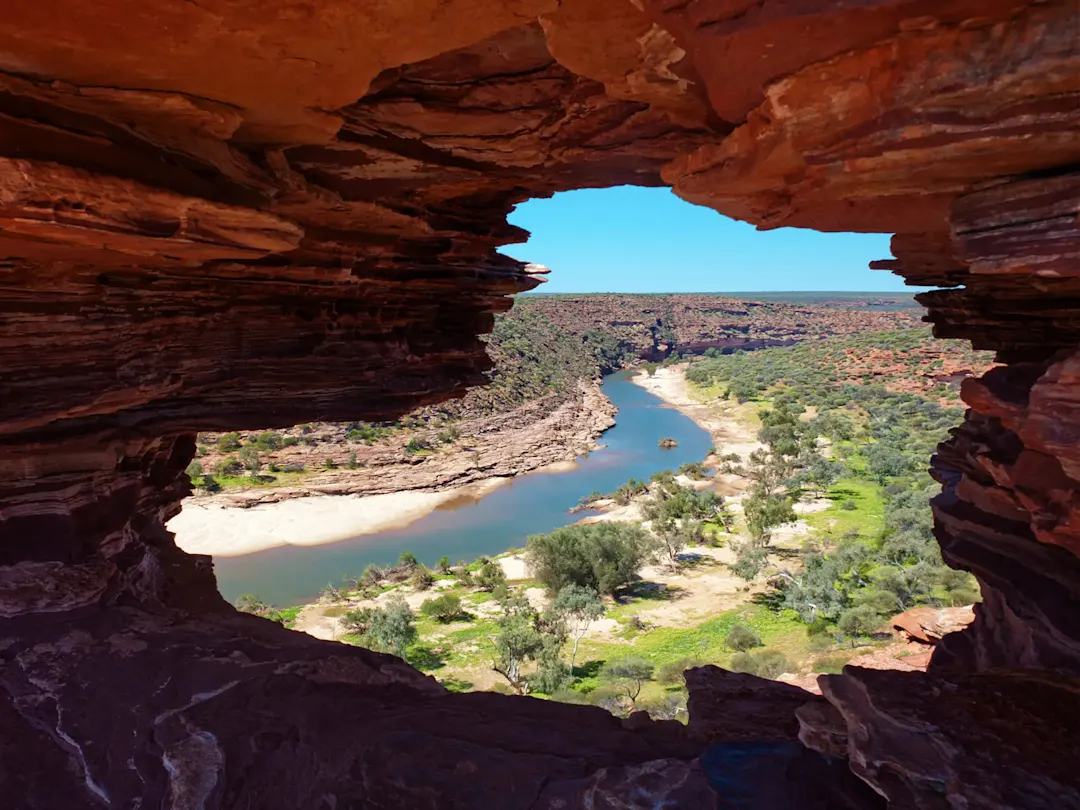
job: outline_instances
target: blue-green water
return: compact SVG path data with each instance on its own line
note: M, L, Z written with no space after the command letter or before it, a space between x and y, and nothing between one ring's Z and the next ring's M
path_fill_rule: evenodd
M318 546L288 546L242 556L214 560L220 590L229 601L246 592L283 607L312 600L329 582L341 586L346 575L358 576L369 563L383 565L395 562L403 550L409 550L430 567L445 554L453 561L500 553L512 547L523 547L528 535L546 532L580 519L584 514L568 512L584 496L596 491L611 492L631 478L648 479L653 473L705 458L712 437L679 411L663 405L661 400L630 381L630 372L617 372L604 379L601 389L618 408L617 424L599 439L604 447L578 459L578 467L562 473L531 473L516 478L478 500L450 503L406 527ZM657 448L661 437L675 437L679 446L666 450Z

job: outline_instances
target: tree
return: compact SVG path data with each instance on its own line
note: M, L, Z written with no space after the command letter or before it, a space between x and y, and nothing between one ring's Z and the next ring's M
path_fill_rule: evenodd
M262 461L256 449L249 445L240 449L237 455L244 468L253 474L258 472L262 466Z
M797 519L790 499L773 494L766 494L760 486L755 485L744 503L744 513L748 530L756 545L763 547L769 544L773 529Z
M886 484L889 478L902 475L911 471L912 467L910 459L902 452L879 442L871 445L866 449L867 471L882 485Z
M463 612L461 598L453 594L445 594L440 596L426 599L421 605L420 611L424 615L433 618L442 623L450 622L462 616Z
M203 466L198 460L193 460L186 469L186 473L190 479L201 478L204 474Z
M815 453L804 473L805 479L814 486L816 493L821 494L827 492L834 483L841 478L844 473L844 468L842 464L823 457L819 454Z
M851 638L853 648L855 645L855 639L860 636L864 636L874 631L881 624L881 618L869 607L864 605L851 608L842 613L837 622L837 630L844 635Z
M415 568L418 564L418 560L413 552L406 550L401 553L398 561L398 565L407 568Z
M530 682L523 672L524 665L540 656L544 648L544 638L537 628L537 614L524 596L511 592L502 602L503 612L498 621L499 632L492 639L494 648L492 669L506 679L510 686L520 695L528 694Z
M498 587L506 584L506 576L503 568L497 561L487 560L481 567L475 578L475 582L482 590L490 592L494 591Z
M580 641L592 623L604 615L605 609L596 591L592 588L574 584L570 584L561 589L551 605L551 610L561 617L568 633L573 640L573 645L569 670L573 670Z
M634 656L610 662L606 662L601 670L600 678L614 684L624 693L634 707L645 682L652 679L655 668L653 664L644 658Z
M594 589L599 593L613 594L620 588L636 580L640 566L655 555L656 541L637 524L600 523L588 525L574 525L558 529L548 534L529 536L526 555L537 579L552 593L558 593L565 585L573 584Z
M736 548L736 562L730 566L733 573L749 585L760 573L767 561L767 552L764 548L756 547L751 543L741 543Z
M354 633L362 636L367 634L370 629L377 608L365 607L346 611L342 617L341 623L347 632Z
M437 561L437 567L440 572L444 574L449 574L451 571L451 565L449 556L444 555Z
M417 632L413 624L414 615L405 600L398 595L388 600L385 606L378 608L372 616L367 635L381 651L393 653L404 660L406 647L416 638Z

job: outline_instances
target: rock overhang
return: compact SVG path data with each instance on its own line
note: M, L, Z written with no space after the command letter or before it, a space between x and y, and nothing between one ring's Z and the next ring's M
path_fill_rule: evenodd
M1031 674L978 680L987 669L1057 670L1052 693L1069 696L1080 668L1077 465L1080 215L1080 15L1071 2L877 0L873 2L601 0L413 0L400 4L227 0L180 4L109 0L91 7L58 0L17 1L0 20L0 543L4 650L2 705L26 751L6 750L5 760L67 770L86 805L139 798L222 806L259 794L267 807L287 800L280 771L258 769L228 738L260 711L259 690L293 704L257 733L264 742L300 735L296 756L332 756L298 719L342 689L344 703L397 711L403 696L421 693L453 715L464 700L494 744L469 749L478 773L514 767L559 778L517 793L495 779L509 807L603 791L614 797L639 789L699 807L705 778L676 729L623 730L592 711L441 694L396 661L335 649L236 617L216 594L209 561L178 552L163 524L180 506L196 430L271 427L316 419L387 418L480 384L488 362L478 337L516 293L540 283L529 269L496 250L525 236L505 220L515 203L564 190L622 184L669 185L682 197L760 226L892 232L895 259L878 263L915 284L948 288L920 295L937 334L994 349L1008 366L964 387L971 413L935 457L937 531L946 560L977 573L985 596L973 626L941 643L933 666L958 696L1028 687ZM924 801L940 787L937 772L903 777L905 749L889 747L887 767L867 759L886 744L873 678L830 689L846 721L858 773L896 801ZM116 654L169 699L153 717L133 714L125 727L137 744L128 771L113 766L101 715L85 708ZM391 747L371 746L303 785L367 804L376 785L402 807L421 801L388 764ZM6 782L27 806L52 806L43 771L31 766ZM400 739L446 763L470 742L459 728L448 742L421 730ZM965 769L942 789L977 805L981 794L969 760L952 758ZM528 755L506 738L505 713L528 713ZM163 684L193 660L202 674L172 694ZM954 747L968 738L945 729L925 745ZM446 788L444 806L478 806ZM555 765L551 745L571 751Z

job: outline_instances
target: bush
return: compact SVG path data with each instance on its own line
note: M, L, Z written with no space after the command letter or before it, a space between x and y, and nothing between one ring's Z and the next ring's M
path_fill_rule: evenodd
M398 565L407 568L414 568L419 564L418 560L413 552L406 550L401 553L398 560Z
M858 508L855 502L849 499L842 502L840 506L841 509L847 511L854 511Z
M217 445L220 452L225 453L233 452L240 449L242 445L239 434L234 432L230 432L222 435L218 440Z
M700 666L702 662L696 659L689 657L684 657L672 662L662 665L657 672L656 679L660 684L667 686L684 684L683 674L686 670Z
M434 577L430 570L421 563L414 567L414 572L409 583L418 590L426 590L432 587L434 583Z
M505 572L499 563L488 559L481 567L474 579L476 583L482 590L491 592L500 586L505 586L506 582Z
M347 632L363 635L369 631L377 609L369 607L348 610L341 618L341 623Z
M745 673L764 678L774 678L783 673L792 671L793 667L787 658L779 651L762 650L754 652L742 652L733 656L730 669L735 672Z
M443 555L436 564L439 571L444 574L449 574L451 571L450 557Z
M843 668L849 661L850 655L837 654L823 657L816 661L813 666L814 673L831 674L840 674Z
M405 448L405 452L410 455L420 453L431 449L430 441L417 437L413 437L408 443Z
M276 431L264 431L257 436L253 442L254 445L260 449L268 451L278 450L283 447L283 439Z
M243 466L240 461L232 457L220 461L215 465L214 470L218 475L229 476L235 476L240 475L243 471Z
M639 567L655 555L656 541L637 524L602 523L589 525L574 525L558 529L548 534L529 536L526 553L530 566L538 580L552 593L557 593L570 584L591 588L601 594L612 594L621 587L637 580Z
M420 610L423 615L433 618L440 622L449 622L459 617L463 614L461 598L453 594L445 594L438 597L426 599L422 604Z
M736 625L726 636L725 642L728 647L738 652L745 652L754 648L763 646L759 634L741 625Z
M204 470L201 463L193 460L186 469L186 473L191 479L200 478L204 475Z

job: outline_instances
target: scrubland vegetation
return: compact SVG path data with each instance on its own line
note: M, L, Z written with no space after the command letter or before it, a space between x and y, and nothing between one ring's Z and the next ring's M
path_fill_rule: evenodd
M604 497L640 508L641 522L577 524L529 538L525 551L509 558L529 565L510 579L497 559L454 564L445 559L430 571L407 552L395 567L368 570L324 595L323 610L340 618L345 641L400 655L454 689L484 688L599 705L619 714L642 708L659 717L685 717L684 669L706 662L767 677L837 671L847 659L875 643L886 618L916 605L962 605L979 598L973 577L945 567L932 534L929 501L936 489L926 470L931 450L963 416L954 405L956 381L934 381L935 357L924 353L926 330L906 330L694 359L685 373L704 402L754 416L761 448L744 456L725 454L723 446L703 462L628 483L606 497L597 492L582 501L593 503ZM682 610L699 582L736 582L728 591L732 599L701 612ZM709 487L711 474L741 484L737 498L723 498ZM291 619L248 597L247 609L288 623ZM959 359L979 371L989 363L986 355L958 352ZM887 369L862 359L884 351L895 361Z

